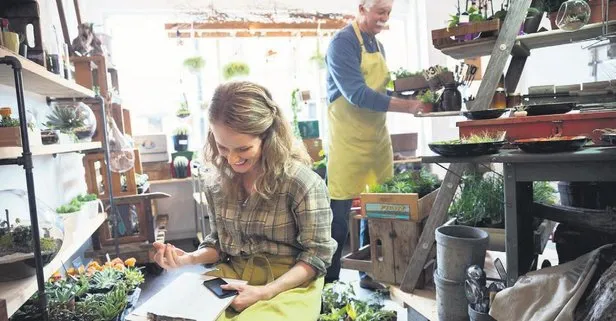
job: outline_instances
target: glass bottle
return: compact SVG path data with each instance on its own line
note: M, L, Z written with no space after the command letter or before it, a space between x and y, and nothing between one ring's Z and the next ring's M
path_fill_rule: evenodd
M442 100L441 104L440 111L457 111L461 110L462 104L462 96L455 83L450 84L446 84L444 90L442 94Z

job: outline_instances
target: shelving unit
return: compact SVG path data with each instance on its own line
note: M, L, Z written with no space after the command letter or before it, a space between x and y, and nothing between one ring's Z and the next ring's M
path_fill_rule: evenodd
M36 271L36 275L26 279L12 282L0 283L0 319L5 321L9 317L38 290L40 307L43 308L43 321L48 320L47 307L47 299L45 293L45 281L48 276L59 269L76 253L92 234L106 219L106 214L101 214L89 220L87 224L80 223L78 227L68 224L67 232L73 232L65 234L63 246L51 263L44 265L41 253L39 224L38 219L32 160L33 155L51 155L104 148L107 164L109 164L109 153L107 147L107 125L105 115L100 123L104 139L100 142L30 147L30 142L26 121L20 121L21 147L0 148L0 165L19 165L24 167L28 198L28 202L33 242L33 253ZM26 91L47 97L48 102L58 99L87 99L94 98L95 93L91 90L72 82L66 80L35 63L0 47L0 84L15 88L18 116L22 120L26 119L26 111L24 95ZM109 193L111 209L113 207L113 193L110 189ZM104 115L104 100L98 96L97 100L102 106ZM111 179L108 175L106 185L110 185Z
M81 247L107 218L106 213L99 213L94 217L88 219L86 224L81 220L78 227L74 220L67 219L64 226L65 232L63 243L61 248L52 261L44 267L44 278L47 279L56 271L60 269L64 266L70 266L69 260ZM28 278L20 280L8 282L0 282L0 299L6 300L7 311L9 316L15 312L36 292L37 288L36 275Z
M58 144L34 146L31 147L31 151L33 156L51 155L58 154L77 152L81 152L95 150L100 149L103 145L99 142L89 142L87 143L63 144ZM13 159L21 156L23 151L22 147L0 147L0 159Z
M616 32L616 21L590 24L574 32L557 30L519 36L520 27L526 16L532 0L520 0L512 2L497 39L458 45L454 47L442 48L442 52L456 59L490 55L490 60L480 85L472 111L488 109L501 76L510 58L509 66L505 76L505 83L512 88L516 88L528 57L533 49L543 48L592 39L603 35L603 27L607 25L607 33ZM405 292L412 293L415 289L423 267L427 261L430 250L435 241L434 230L445 223L448 209L460 184L460 177L476 163L466 158L457 162L451 158L441 158L442 163L450 163L441 188L418 243L418 249L414 253L407 267L406 274L400 288ZM528 237L532 237L532 231L529 227L527 218L522 219L517 215L516 204L506 207L507 234L506 238L507 258L508 286L514 285L518 276L527 272L533 262L528 253L521 254L519 250L526 250L530 248ZM546 169L542 172L536 171L532 173L523 172L521 165L518 173L510 168L516 167L507 161L504 166L506 170L504 176L508 178L503 191L509 202L518 202L522 211L528 206L528 190L532 191L532 183L528 189L528 183L537 180L547 180L544 173L554 173L554 170ZM590 164L601 161L596 149L584 161ZM497 157L485 156L485 162L498 162ZM539 165L541 156L536 156L531 159ZM523 177L526 182L515 181L523 174L528 174ZM510 230L512 226L519 227L519 231ZM431 157L426 157L422 162L429 162ZM591 177L601 181L606 177ZM578 178L567 177L570 181ZM522 189L523 193L515 194Z
M26 91L50 97L94 97L95 93L91 90L77 84L69 81L55 74L48 71L42 66L23 57L15 54L4 47L0 47L0 57L11 57L15 59L20 63L22 68L24 91ZM0 84L11 87L15 86L13 75L13 71L9 65L0 64Z
M569 32L561 30L554 30L517 36L515 39L515 47L512 52L514 56L520 49L530 50L555 46L582 41L597 37L602 34L603 23L595 23L584 26L579 30L573 32ZM475 43L463 44L454 47L442 48L441 52L455 59L461 59L491 55L490 54L498 40L490 40L488 41ZM608 32L616 31L616 21L612 21L608 23Z

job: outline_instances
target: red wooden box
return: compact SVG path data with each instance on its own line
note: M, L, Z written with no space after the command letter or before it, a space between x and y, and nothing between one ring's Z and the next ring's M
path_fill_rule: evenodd
M582 135L592 137L594 144L605 144L600 141L601 134L594 132L595 129L610 128L616 128L616 111L599 111L595 112L573 112L565 114L536 116L514 117L485 120L465 121L461 121L457 123L460 137L486 132L507 131L506 139L510 142L519 139L551 137L557 135L570 136Z

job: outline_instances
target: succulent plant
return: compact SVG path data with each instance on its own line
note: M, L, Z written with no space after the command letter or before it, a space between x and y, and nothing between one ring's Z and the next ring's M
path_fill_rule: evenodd
M75 129L85 126L86 116L78 112L77 108L72 106L64 105L54 105L52 114L48 116L47 126L54 129L57 129L63 132L71 132Z

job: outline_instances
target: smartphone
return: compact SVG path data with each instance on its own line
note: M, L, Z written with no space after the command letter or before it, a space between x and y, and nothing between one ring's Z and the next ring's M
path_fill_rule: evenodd
M207 280L203 282L203 285L211 291L219 298L225 298L233 296L238 295L238 292L235 290L225 290L221 288L221 285L228 284L226 281L221 278L215 278L213 279Z

